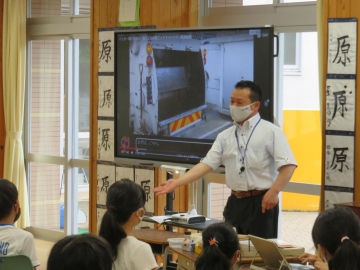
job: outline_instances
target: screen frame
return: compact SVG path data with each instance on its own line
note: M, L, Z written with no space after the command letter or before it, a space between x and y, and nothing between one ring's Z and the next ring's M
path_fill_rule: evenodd
M149 34L173 32L180 32L199 31L236 30L265 29L269 30L269 39L274 41L269 43L269 49L268 54L274 56L269 58L269 86L268 88L272 101L269 106L269 111L271 111L271 122L274 123L274 72L274 58L277 56L274 52L275 49L274 42L276 36L273 25L255 25L253 26L231 26L223 27L225 26L190 28L181 28L141 29L119 30L114 31L115 46L117 47L117 40L116 38L118 34ZM159 167L162 165L179 166L183 166L187 168L191 168L202 160L196 162L185 162L161 159L146 158L122 156L117 155L117 149L119 146L119 140L116 139L118 131L117 110L117 92L118 87L117 80L117 49L114 50L114 81L115 93L114 120L114 160L116 164L132 165L139 166ZM224 172L224 167L220 166L216 171L222 173Z

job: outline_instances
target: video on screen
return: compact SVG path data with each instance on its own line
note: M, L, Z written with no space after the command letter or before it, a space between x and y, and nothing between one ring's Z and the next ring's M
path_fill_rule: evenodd
M148 159L170 160L178 162L197 162L204 157L218 134L234 124L230 116L230 97L236 83L241 80L251 80L259 84L263 90L263 100L260 113L264 119L272 121L272 35L272 28L261 28L257 29L228 29L181 31L121 32L115 34L116 46L116 65L115 69L116 101L116 157L142 157Z

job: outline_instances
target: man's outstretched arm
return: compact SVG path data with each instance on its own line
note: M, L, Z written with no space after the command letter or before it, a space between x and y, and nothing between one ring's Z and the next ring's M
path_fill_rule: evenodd
M186 173L179 178L177 179L170 179L163 183L158 187L155 187L153 191L155 195L159 195L169 193L171 192L178 187L193 182L207 174L208 172L213 171L211 167L204 163L200 162L191 169Z

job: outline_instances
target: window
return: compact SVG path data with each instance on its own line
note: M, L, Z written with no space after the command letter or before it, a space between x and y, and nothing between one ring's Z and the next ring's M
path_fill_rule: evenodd
M292 3L311 2L316 2L316 0L212 0L211 3L211 7L217 7L236 6L246 6L265 5L270 5L278 3Z
M25 123L26 140L24 144L30 195L31 226L39 229L52 230L68 234L88 232L89 203L89 167L90 91L90 20L86 10L90 11L90 0L31 0L29 14L27 29L28 37L27 116ZM62 34L53 35L52 29L58 29L61 22ZM59 20L59 15L63 17L70 16L75 20ZM79 29L78 33L74 33L73 28ZM43 26L38 28L39 23Z
M259 5L264 5L273 4L273 0L212 0L211 5L211 7L221 7L236 6L240 6Z
M301 2L299 3L304 2L315 2L318 0L279 0L279 3L290 3Z
M210 197L208 208L209 209L209 213L207 216L210 218L222 220L223 218L223 212L228 198L231 191L225 184L215 183L209 183L209 187Z
M28 1L30 14L29 14L31 18L44 17L66 16L70 16L72 14L77 15L81 15L90 14L90 0L32 0Z
M284 72L287 73L300 73L301 71L301 63L300 59L301 45L301 34L299 33L285 33L282 35L284 38Z
M273 4L273 0L243 0L243 4L244 6L255 5L260 5Z

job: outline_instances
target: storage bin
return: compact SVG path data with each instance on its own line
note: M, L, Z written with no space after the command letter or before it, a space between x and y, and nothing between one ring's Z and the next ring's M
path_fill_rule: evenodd
M170 238L168 239L167 239L169 243L169 246L173 248L182 248L182 243L184 239L185 238Z

